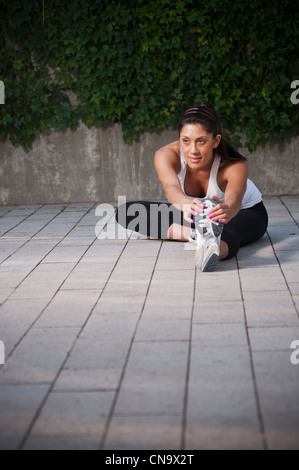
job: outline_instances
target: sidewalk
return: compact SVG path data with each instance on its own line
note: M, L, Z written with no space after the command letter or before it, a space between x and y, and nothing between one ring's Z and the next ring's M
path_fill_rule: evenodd
M270 219L268 233L256 244L241 249L237 258L220 263L213 273L194 272L194 251L184 250L181 242L133 239L113 240L98 239L94 233L108 229L95 214L96 204L83 204L0 207L0 340L5 344L5 364L0 367L0 449L147 449L192 450L205 449L299 449L299 343L291 349L292 342L299 339L299 197L265 198ZM109 214L108 233L114 233L113 215Z

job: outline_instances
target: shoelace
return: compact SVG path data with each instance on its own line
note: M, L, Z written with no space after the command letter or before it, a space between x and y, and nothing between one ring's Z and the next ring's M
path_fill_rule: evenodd
M210 221L206 219L200 219L202 220L198 221L198 226L200 226L202 228L209 228L210 226ZM215 221L214 223L216 223Z

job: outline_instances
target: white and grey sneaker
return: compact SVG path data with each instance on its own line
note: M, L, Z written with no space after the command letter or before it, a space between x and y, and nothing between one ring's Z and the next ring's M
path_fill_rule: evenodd
M215 269L219 261L220 241L223 228L223 223L212 221L208 216L211 210L218 204L215 200L207 198L202 200L204 206L203 213L199 213L194 219L196 230L194 233L196 234L196 243L195 264L198 269L203 272L210 272ZM193 234L193 240L195 238Z

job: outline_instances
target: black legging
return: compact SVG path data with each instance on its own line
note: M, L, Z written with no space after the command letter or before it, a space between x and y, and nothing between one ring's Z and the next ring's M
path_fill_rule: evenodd
M118 223L127 229L130 229L152 238L163 239L168 239L167 233L170 226L174 223L195 228L194 223L190 224L184 220L183 213L169 203L154 202L146 201L137 201L133 202L128 202L120 206L116 214L116 219ZM268 215L263 202L261 202L248 209L241 209L237 215L227 224L224 224L221 240L227 243L229 251L227 258L231 258L237 254L240 246L244 246L254 242L261 238L266 231L268 223Z

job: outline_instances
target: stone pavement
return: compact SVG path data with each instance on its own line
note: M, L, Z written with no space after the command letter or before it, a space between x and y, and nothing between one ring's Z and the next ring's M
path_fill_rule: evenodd
M111 206L107 206L107 215L101 219L95 204L45 205L0 207L0 339L5 345L5 364L0 367L0 449L103 449L107 450L156 449L299 449L299 197L265 198L270 218L268 233L259 242L241 249L237 259L221 262L214 273L197 273L194 268L194 252L183 249L183 243L177 242L138 239L134 233L130 239L107 240L102 234L114 235L115 227Z

